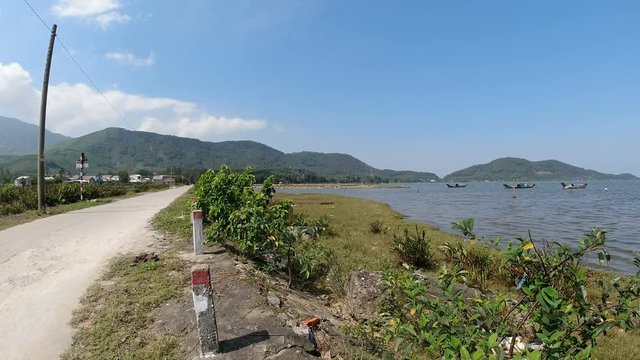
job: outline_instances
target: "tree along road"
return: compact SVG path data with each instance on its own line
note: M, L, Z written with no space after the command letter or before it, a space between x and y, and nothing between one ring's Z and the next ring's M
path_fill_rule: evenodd
M79 299L110 258L120 252L139 250L146 248L152 240L152 233L148 228L148 221L160 210L186 191L189 187L180 187L174 189L142 195L108 204L40 219L32 222L0 231L0 359L55 359L70 346L73 332L69 324L73 309L79 305Z

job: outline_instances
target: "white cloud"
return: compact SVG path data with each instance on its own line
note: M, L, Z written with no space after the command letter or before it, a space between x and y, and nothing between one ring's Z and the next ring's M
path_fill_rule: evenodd
M217 135L227 135L240 132L253 131L262 129L266 127L266 121L262 120L248 120L237 118L218 117L210 115L204 115L195 118L187 117L183 117L176 121L168 123L152 117L145 118L138 130L155 132L167 134L173 134L184 137L199 138L202 134Z
M130 21L130 16L117 11L121 8L121 4L119 0L58 0L51 8L52 13L61 18L65 17L85 19L91 21L95 21L104 29L112 23L124 23Z
M84 83L71 84L63 82L55 85L50 85L47 109L47 128L56 132L71 136L79 136L108 127L132 127L137 130L150 131L166 134L198 138L204 140L223 140L233 135L267 129L267 122L263 120L218 116L202 111L196 103L169 98L149 97L142 95L130 94L114 88L103 92L105 96L124 117L126 121L122 119L97 91ZM17 63L4 64L0 63L0 115L15 117L28 122L36 123L39 110L40 91L34 88L30 74Z
M0 63L0 115L13 117L22 119L25 121L34 123L37 122L39 105L39 99L40 93L33 86L31 75L17 63L12 63L6 64Z
M122 65L129 65L135 67L140 67L151 66L155 64L155 52L150 52L148 57L144 58L138 57L130 53L126 52L110 52L104 55L106 58L115 62Z
M95 21L105 30L111 23L127 23L130 19L129 15L119 13L114 11L113 12L109 12L101 14L95 17Z

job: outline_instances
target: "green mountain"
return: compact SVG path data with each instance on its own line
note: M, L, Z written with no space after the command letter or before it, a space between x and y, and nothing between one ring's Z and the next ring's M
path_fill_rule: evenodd
M114 174L121 170L132 172L147 171L153 173L165 172L169 169L180 169L190 171L198 171L209 168L217 169L221 164L226 164L233 169L241 169L247 166L255 168L257 173L264 175L274 173L282 180L317 181L357 181L368 180L404 182L438 180L437 174L422 172L399 172L391 170L378 170L348 154L334 154L307 152L287 154L257 142L245 141L204 142L200 140L117 128L109 128L70 140L48 147L45 154L48 172L53 174L63 168L66 172L76 173L75 162L83 151L88 159L88 174ZM9 160L1 166L16 174L35 174L35 156L22 156Z
M0 163L7 160L7 155L36 154L39 140L39 127L35 125L24 122L14 118L0 116ZM70 139L69 137L46 130L45 137L45 146L53 145L65 140Z
M510 181L517 180L521 181L542 180L593 180L616 179L639 179L632 174L622 174L618 175L601 173L596 171L577 167L555 160L537 161L533 162L525 159L508 157L498 159L486 164L476 165L451 173L443 178L447 181L465 182L474 181Z

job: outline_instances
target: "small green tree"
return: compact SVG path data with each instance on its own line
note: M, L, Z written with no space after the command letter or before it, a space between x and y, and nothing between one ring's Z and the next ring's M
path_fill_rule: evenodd
M118 174L118 180L120 183L127 184L129 183L129 173L125 170L119 170L117 176Z
M279 270L287 270L290 286L295 275L299 274L309 279L315 270L322 268L320 257L326 253L314 243L308 245L314 251L303 251L298 245L302 239L293 233L290 224L293 205L290 201L272 202L275 191L273 184L274 176L269 176L258 190L252 168L248 167L241 173L233 173L226 165L222 165L217 173L210 169L201 176L195 188L196 200L195 207L202 209L209 226L207 233L207 241L218 241L231 246L245 256Z

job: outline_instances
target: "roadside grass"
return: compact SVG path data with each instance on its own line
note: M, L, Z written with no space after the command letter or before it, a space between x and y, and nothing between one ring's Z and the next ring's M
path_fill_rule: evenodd
M73 211L107 204L113 201L113 198L108 198L104 199L97 199L94 201L86 201L69 204L60 205L53 207L47 207L46 214L39 214L37 210L30 210L22 213L0 216L0 231L15 226L30 222L41 218Z
M191 199L193 195L193 189L191 189L175 200L167 207L159 212L152 220L152 227L157 231L167 234L173 235L179 238L191 239L192 234L192 227L190 218L191 214L192 204Z
M101 359L183 359L186 352L184 335L166 332L151 328L153 311L171 300L182 298L189 287L190 264L176 256L172 248L159 254L159 261L152 260L132 266L135 255L131 254L117 256L111 260L107 270L87 291L81 300L81 306L75 310L71 324L76 330L71 348L62 356L62 360ZM190 207L191 192L187 192L157 214L152 221L153 228L163 233L189 237L191 228L189 216L184 214Z
M276 196L276 200L289 199L293 201L295 213L305 213L312 218L318 218L324 215L331 219L330 226L335 236L325 238L325 243L335 252L328 284L334 294L343 297L348 276L354 269L365 268L372 270L383 270L400 265L391 250L394 234L401 234L405 228L411 233L424 230L426 239L430 240L433 256L437 263L436 271L442 266L448 266L447 259L439 247L446 243L454 245L461 244L472 254L469 258L474 259L472 271L489 273L489 278L499 278L506 275L501 267L501 254L493 248L472 246L462 238L439 230L432 226L405 220L403 215L395 211L385 204L369 200L337 195L319 194L289 194L280 192ZM640 331L634 330L626 332L614 331L600 337L594 356L595 359L622 359L640 358ZM588 270L588 277L592 286L588 289L590 300L600 298L599 288L595 285L598 280L611 280L619 274ZM512 287L502 281L489 280L484 288L494 292L506 293L513 297L517 296L514 289L515 282Z
M152 260L132 266L134 255L120 255L112 260L107 271L98 282L91 286L81 301L81 307L75 311L71 323L77 330L71 349L62 356L63 360L78 359L179 359L184 350L182 346L183 341L176 334L152 332L147 329L152 322L151 312L168 301L179 297L184 294L184 290L188 285L189 275L187 263L175 256L161 253L159 261Z

